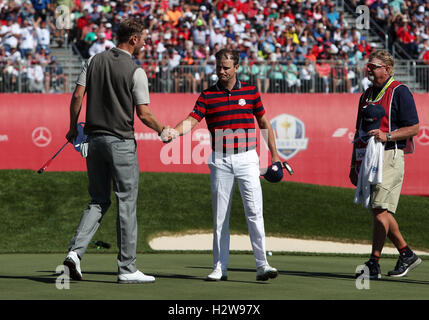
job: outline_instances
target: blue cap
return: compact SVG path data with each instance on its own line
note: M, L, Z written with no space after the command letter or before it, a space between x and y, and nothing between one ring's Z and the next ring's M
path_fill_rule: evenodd
M366 132L368 132L375 129L379 129L381 124L381 119L386 115L384 107L380 105L374 104L370 104L368 105L362 109L362 130Z
M79 152L81 151L81 143L85 142L87 140L87 136L84 132L84 127L85 123L83 122L79 122L77 128L78 132L78 136L73 139L73 145L76 151Z
M276 162L267 168L267 172L263 175L266 180L272 183L275 183L281 181L283 177L282 165L280 161L277 162Z

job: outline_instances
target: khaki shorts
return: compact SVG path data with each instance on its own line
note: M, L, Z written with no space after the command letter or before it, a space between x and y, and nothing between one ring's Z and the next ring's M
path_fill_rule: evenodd
M404 174L404 151L397 148L395 157L395 150L384 150L384 158L382 179L382 183L371 186L371 201L370 199L371 208L376 209L386 209L393 214L396 210L398 204L401 191Z

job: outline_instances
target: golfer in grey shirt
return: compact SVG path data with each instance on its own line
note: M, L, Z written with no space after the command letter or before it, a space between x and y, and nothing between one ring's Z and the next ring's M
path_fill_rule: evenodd
M110 193L112 185L118 202L117 231L117 244L119 251L117 258L119 283L138 283L155 282L155 277L144 274L136 268L137 224L136 209L139 178L139 167L134 136L134 111L145 125L158 132L164 142L172 141L168 131L154 116L147 105L150 103L147 77L143 69L136 65L131 56L138 53L145 44L146 32L140 19L128 18L121 23L117 32L118 46L102 53L96 54L87 61L77 82L70 104L70 128L65 138L71 142L77 135L77 123L84 96L87 92L87 102L85 126L84 130L88 137L87 168L89 183L89 192L91 200L83 214L75 234L70 243L68 254L63 264L69 268L70 277L75 280L82 280L80 262L104 215L110 206Z

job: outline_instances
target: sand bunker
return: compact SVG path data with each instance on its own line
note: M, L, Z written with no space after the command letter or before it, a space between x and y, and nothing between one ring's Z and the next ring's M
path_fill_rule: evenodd
M325 253L363 254L369 254L371 251L371 245L365 244L352 244L339 242L327 241L306 240L289 238L266 237L266 251L279 252L279 251L288 252L302 252ZM212 250L212 234L193 234L195 235L165 236L155 238L148 243L152 249L157 250ZM230 242L230 250L245 251L251 251L252 249L248 235L231 235ZM385 247L382 253L389 254L398 254L396 248ZM415 251L419 255L429 255L429 252Z

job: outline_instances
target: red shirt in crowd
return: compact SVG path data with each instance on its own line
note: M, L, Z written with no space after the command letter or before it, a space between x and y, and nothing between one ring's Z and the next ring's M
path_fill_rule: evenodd
M426 50L425 54L423 55L422 59L424 62L424 63L429 65L429 50Z
M407 24L402 27L400 27L397 31L397 36L401 42L406 43L411 43L416 41L414 40L416 40L414 35L410 33L410 26Z
M89 25L89 20L90 20L89 16L83 16L79 18L77 22L77 28L81 30L85 27Z

